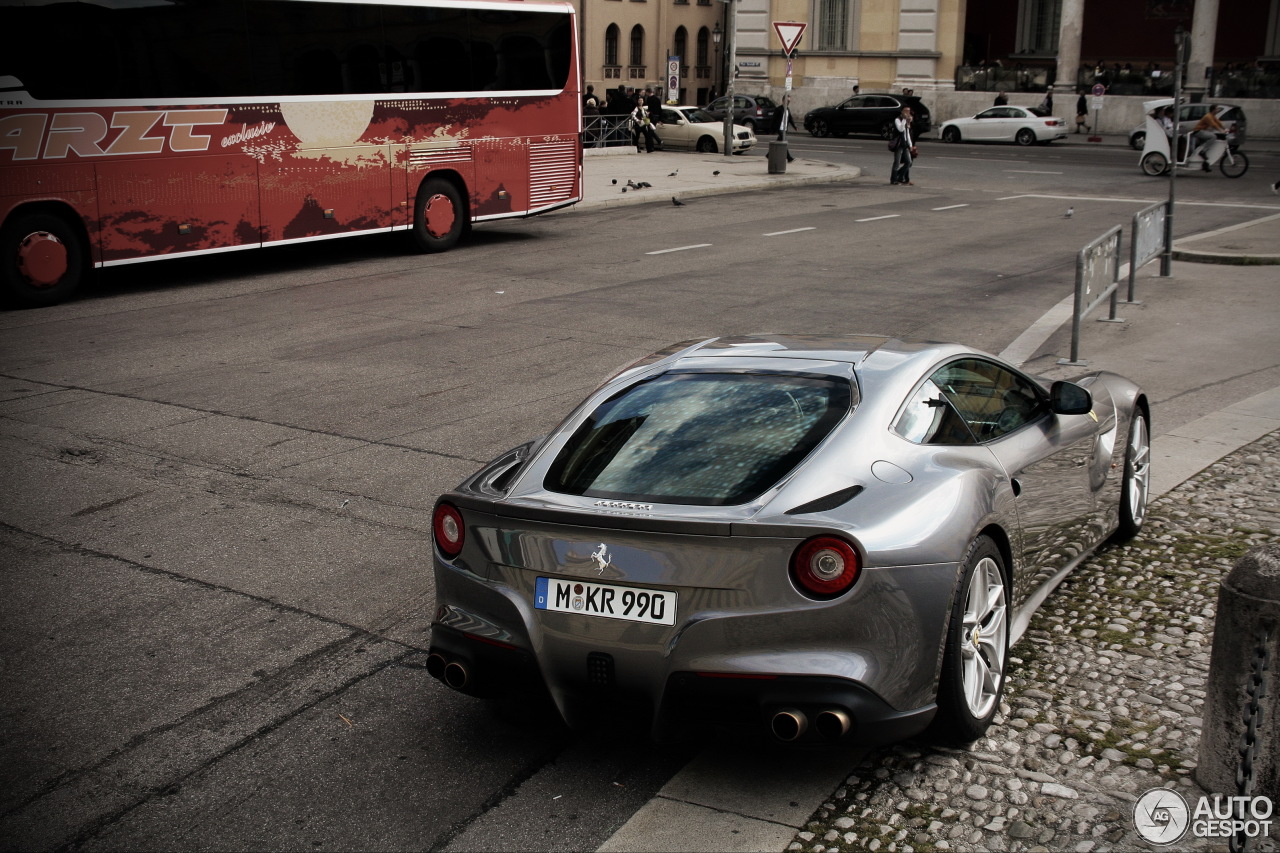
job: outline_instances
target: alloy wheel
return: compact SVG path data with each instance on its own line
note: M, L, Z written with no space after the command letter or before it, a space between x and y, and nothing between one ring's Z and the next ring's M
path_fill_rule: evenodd
M999 566L991 557L984 557L975 567L967 590L963 618L961 645L961 675L964 697L970 713L976 718L982 718L990 713L999 696L1008 647L1007 604L1005 587Z

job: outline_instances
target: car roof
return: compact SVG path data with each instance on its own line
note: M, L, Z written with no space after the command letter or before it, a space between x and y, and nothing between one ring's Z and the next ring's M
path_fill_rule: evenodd
M847 335L792 334L788 335L748 335L713 338L694 343L668 357L670 365L686 359L747 358L756 359L795 359L846 363L872 370L898 369L906 361L921 360L934 361L951 355L978 352L956 344L928 341L906 341L886 336L854 334Z

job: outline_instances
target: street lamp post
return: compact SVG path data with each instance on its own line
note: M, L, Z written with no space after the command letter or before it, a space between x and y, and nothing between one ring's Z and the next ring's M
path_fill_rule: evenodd
M727 41L726 54L727 58L726 79L724 95L727 99L723 128L723 152L726 157L732 155L734 100L734 83L736 60L736 9L733 0L721 0L727 4L726 15L726 29Z
M1181 134L1179 126L1182 79L1182 71L1189 38L1180 24L1175 31L1175 60L1173 93L1174 133L1171 142L1171 150L1169 168L1169 196L1164 228L1164 252L1161 259L1160 276L1165 277L1171 276L1173 253L1173 226L1176 191L1176 176L1178 168L1178 145Z

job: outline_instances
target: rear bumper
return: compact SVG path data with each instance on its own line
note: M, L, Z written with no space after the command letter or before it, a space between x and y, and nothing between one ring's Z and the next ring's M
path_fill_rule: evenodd
M766 679L733 677L720 674L676 672L669 678L663 701L654 720L653 734L656 740L674 740L690 730L771 732L774 716L788 711L802 721L796 743L829 743L837 741L870 746L896 742L916 735L927 727L936 714L936 704L906 711L898 711L865 686L842 678L814 676L781 676ZM847 733L822 732L816 722L822 714L837 711L844 713L850 723Z
M900 741L924 731L936 714L936 704L899 712L865 686L844 678L821 676L745 676L729 673L674 672L668 677L658 707L651 706L652 697L630 693L614 683L612 656L600 654L588 661L583 681L549 691L569 725L585 724L600 717L600 708L620 702L652 713L652 735L659 742L682 740L694 733L744 734L764 735L772 731L775 716L786 712L801 722L794 741L799 744L844 743L872 746ZM428 669L435 678L460 691L478 697L541 693L547 689L532 653L438 624L433 627ZM849 723L847 731L825 731L817 722L823 714L842 713Z

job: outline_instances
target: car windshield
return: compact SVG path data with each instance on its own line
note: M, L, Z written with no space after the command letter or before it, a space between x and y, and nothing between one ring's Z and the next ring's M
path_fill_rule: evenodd
M555 492L602 498L714 506L740 504L752 500L794 469L851 409L854 389L847 379L793 374L670 372L626 389L598 407L565 445L549 470L544 486Z
M695 123L715 122L719 121L702 109L680 110L687 121Z

